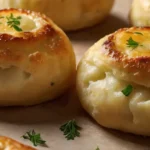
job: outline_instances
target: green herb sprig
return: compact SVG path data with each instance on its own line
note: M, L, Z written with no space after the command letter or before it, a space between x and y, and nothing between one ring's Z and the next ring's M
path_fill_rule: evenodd
M26 132L26 134L22 136L25 140L26 139L30 140L33 144L35 146L41 145L45 145L46 141L45 141L41 139L41 135L38 133L36 133L33 129L32 131Z
M131 94L133 90L133 86L132 85L128 85L125 89L122 90L122 92L125 96L129 96Z
M141 32L134 32L134 34L143 35Z
M136 48L139 46L143 46L141 45L140 44L140 43L133 40L131 36L127 41L126 46L127 44L127 47L135 49Z
M96 150L100 150L99 146L98 148L97 146Z
M11 13L9 17L6 17L7 21L7 25L10 27L15 29L16 31L21 32L22 30L19 26L20 24L21 16L19 16L15 18L12 13Z
M76 138L74 137L79 137L80 136L80 132L78 131L82 128L78 126L75 120L71 120L61 126L60 129L63 133L64 131L64 134L68 141L69 140L73 140Z

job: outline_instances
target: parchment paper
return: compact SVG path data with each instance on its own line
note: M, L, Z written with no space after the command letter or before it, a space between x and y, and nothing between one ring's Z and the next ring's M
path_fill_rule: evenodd
M98 145L101 150L150 150L150 138L124 133L117 131L109 129L104 128L98 125L81 107L74 88L71 88L65 95L58 99L54 101L31 107L26 108L22 107L0 108L0 134L11 137L23 143L28 145L32 145L29 141L21 139L21 137L25 132L33 129L37 132L41 133L42 138L47 141L48 148L44 147L36 147L40 150L95 150ZM132 0L116 0L115 5L110 15L103 23L91 28L70 33L67 33L71 40L72 41L77 58L77 63L88 48L98 40L105 35L115 31L119 28L128 26L128 13ZM73 141L68 141L64 138L63 134L59 129L60 126L67 121L73 118L77 120L78 124L82 127L81 133L81 137L77 138Z

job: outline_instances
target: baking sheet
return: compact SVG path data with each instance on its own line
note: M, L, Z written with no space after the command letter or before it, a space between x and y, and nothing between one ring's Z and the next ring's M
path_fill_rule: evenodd
M0 108L0 134L11 137L25 144L33 146L29 141L21 139L21 137L25 132L33 129L37 132L41 133L41 135L47 142L48 147L36 147L40 150L95 150L98 145L101 150L150 150L150 138L128 134L113 130L104 128L98 125L81 107L74 88L72 88L65 94L60 98L54 101L31 107L18 107L4 108ZM129 9L131 4L131 0L116 0L115 5L109 17L101 24L94 27L83 30L77 31L78 32L67 33L71 40L73 44L77 58L77 63L83 55L86 50L99 39L105 35L111 33L119 28L128 26L128 21L127 21ZM73 141L68 141L64 138L63 133L58 129L62 124L71 119L76 119L78 123L82 128L81 133L81 137L77 138Z

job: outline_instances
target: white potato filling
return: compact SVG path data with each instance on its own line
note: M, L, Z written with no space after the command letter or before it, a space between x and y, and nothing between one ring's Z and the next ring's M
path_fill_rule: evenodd
M21 31L23 32L35 32L39 29L45 24L46 24L46 21L39 17L37 17L30 15L16 13L12 13L12 14L14 18L20 17L22 18L18 20L20 23L20 25L16 25L23 30ZM4 34L5 33L13 35L17 35L18 34L14 28L8 25L8 19L6 18L10 18L10 14L11 16L10 12L9 14L5 13L1 13L0 24L0 34Z
M82 69L82 73L80 72L80 81L84 83L79 83L84 87L80 88L81 92L81 98L86 102L83 102L89 105L92 105L93 109L92 114L94 116L98 113L103 111L115 112L116 114L121 112L122 113L126 114L130 113L131 116L133 116L133 123L145 123L145 120L149 118L150 119L149 113L146 111L149 111L150 105L150 89L136 84L127 82L116 78L108 68L101 61L101 65L99 66L94 65L94 63L87 61L83 61L80 67L81 71ZM122 92L122 90L128 86L130 83L133 87L133 91L129 96L125 96Z

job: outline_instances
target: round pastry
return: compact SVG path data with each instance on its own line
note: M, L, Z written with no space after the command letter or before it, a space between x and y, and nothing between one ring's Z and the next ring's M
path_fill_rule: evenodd
M73 82L73 78L75 75L75 56L71 45L69 40L62 30L55 25L50 19L45 16L38 13L29 11L13 9L8 9L6 10L0 10L0 106L25 105L31 105L38 104L45 101L54 99L59 96L67 90Z
M22 144L10 138L2 136L0 136L0 149L3 150L37 150L33 148Z
M106 17L110 11L114 2L114 0L44 0L44 2L41 2L41 0L29 0L31 1L23 0L0 0L0 9L9 8L20 8L32 10L41 12L45 14L49 17L59 26L63 29L66 30L74 30L82 28L91 26L98 23Z
M77 76L77 89L80 100L84 108L97 122L103 126L137 134L143 135L150 136L150 70L150 28L143 28L133 27L131 28L127 28L121 29L112 34L106 36L99 41L88 50L81 61L78 67Z
M146 26L150 26L150 0L134 0L132 4L132 5L129 17L130 19L131 24L134 26L142 26L140 27Z

